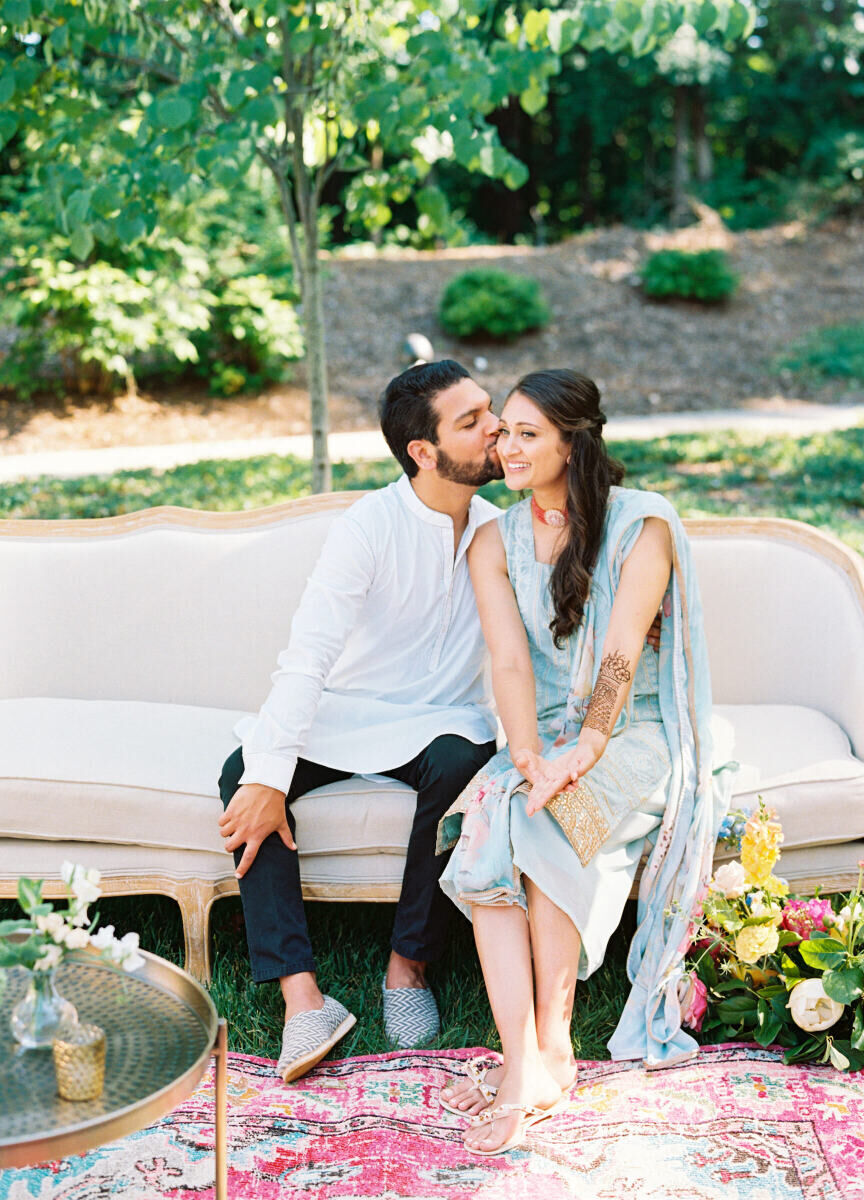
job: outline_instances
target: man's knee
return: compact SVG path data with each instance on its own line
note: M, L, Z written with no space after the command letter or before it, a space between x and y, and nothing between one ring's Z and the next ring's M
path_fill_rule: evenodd
M223 807L227 807L239 786L239 782L244 770L242 747L237 747L225 761L218 784Z
M444 791L453 792L453 799L485 764L494 752L494 743L476 744L458 735L448 734L436 738L427 749L422 785L439 787Z

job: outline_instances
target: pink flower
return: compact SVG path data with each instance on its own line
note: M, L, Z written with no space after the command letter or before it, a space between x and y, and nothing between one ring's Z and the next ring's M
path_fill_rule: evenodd
M803 940L807 940L814 929L825 931L825 920L833 911L830 900L821 898L812 898L807 900L788 900L784 906L783 914L780 922L781 927L796 934Z
M693 970L680 979L678 986L678 994L682 1023L695 1031L700 1031L708 1006L708 994L706 986Z

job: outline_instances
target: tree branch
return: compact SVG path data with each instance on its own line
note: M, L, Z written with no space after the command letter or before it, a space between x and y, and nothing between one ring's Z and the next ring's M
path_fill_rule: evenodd
M295 268L298 273L301 293L305 304L306 290L306 278L301 249L297 232L298 219L294 202L285 172L281 167L278 159L260 146L256 146L257 152L274 177L279 191L281 207L287 223Z

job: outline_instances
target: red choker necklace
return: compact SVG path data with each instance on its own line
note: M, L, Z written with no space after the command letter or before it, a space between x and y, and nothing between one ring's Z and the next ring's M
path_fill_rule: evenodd
M543 510L532 493L531 500L531 507L533 512L541 523L548 526L558 528L563 528L567 523L567 517L566 510L551 508Z

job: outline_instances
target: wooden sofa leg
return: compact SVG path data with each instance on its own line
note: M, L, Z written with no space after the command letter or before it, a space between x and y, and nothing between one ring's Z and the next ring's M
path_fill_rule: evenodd
M180 908L184 935L185 970L205 985L209 984L211 976L209 945L209 912L216 895L213 887L199 880L189 880L178 885L175 897Z

